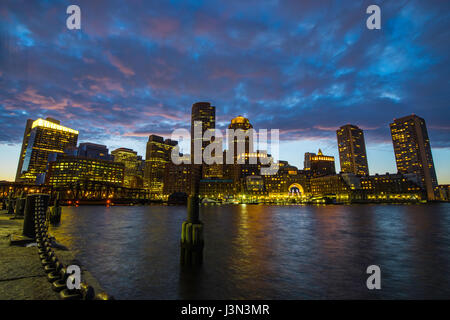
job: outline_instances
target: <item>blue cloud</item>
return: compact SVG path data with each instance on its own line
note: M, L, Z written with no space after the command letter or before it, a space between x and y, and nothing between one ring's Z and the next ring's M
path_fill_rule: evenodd
M217 107L218 123L223 127L236 115L245 113L256 128L278 128L282 130L281 138L285 140L327 138L331 145L335 143L335 132L329 129L351 122L368 129L368 143L389 143L388 123L395 117L415 113L425 118L429 127L432 145L441 148L450 148L448 97L449 52L448 37L450 3L440 1L387 2L382 4L382 30L372 31L365 29L365 7L360 2L344 1L337 4L332 1L236 1L146 1L125 3L121 1L78 1L82 11L82 31L69 31L65 27L67 1L6 1L0 9L1 23L0 60L0 143L19 143L26 119L42 116L52 116L79 130L83 140L132 139L141 144L144 135L152 133L168 134L175 127L189 127L190 107L194 101L209 100Z

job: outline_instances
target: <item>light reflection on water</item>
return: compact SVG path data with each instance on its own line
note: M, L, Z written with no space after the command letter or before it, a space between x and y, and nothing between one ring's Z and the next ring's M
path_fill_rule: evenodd
M77 257L99 281L107 292L119 299L334 299L450 298L450 204L426 205L363 205L341 206L276 206L254 205L205 206L201 208L201 218L205 225L204 263L200 268L192 269L181 268L179 264L179 241L181 225L186 216L186 208L179 206L102 207L98 206L67 207L63 208L62 225L50 229L58 240L76 252ZM382 273L382 291L369 291L366 287L366 267L372 264L380 265Z

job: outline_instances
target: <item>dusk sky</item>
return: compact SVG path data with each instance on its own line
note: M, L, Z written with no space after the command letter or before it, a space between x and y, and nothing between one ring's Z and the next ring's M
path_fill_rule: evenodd
M193 102L209 101L216 107L217 127L224 130L234 116L247 116L255 129L280 129L280 158L302 169L304 153L321 151L336 158L336 168L340 170L335 130L341 125L352 123L364 129L370 173L397 172L388 124L395 118L415 113L426 120L439 184L450 183L450 142L449 79L450 1L303 1L297 0L149 1L19 1L1 0L0 10L0 180L14 180L26 120L49 117L61 120L61 124L80 131L78 141L106 144L111 151L118 147L132 148L145 158L145 146L149 133L169 137L174 128L190 128L190 113ZM371 3L381 6L381 30L368 30L366 9ZM72 3L81 7L81 30L68 30L66 9ZM183 144L184 152L189 153L188 144Z

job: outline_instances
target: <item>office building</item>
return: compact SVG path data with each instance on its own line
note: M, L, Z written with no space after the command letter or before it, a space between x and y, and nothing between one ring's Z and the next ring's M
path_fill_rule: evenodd
M164 174L165 168L168 163L172 163L171 158L172 149L177 145L177 142L170 139L164 139L163 137L155 135L150 135L148 140L146 149L145 170L144 178L145 182L145 187L149 189L152 194L162 194L163 192Z
M382 175L377 174L370 176L365 176L361 177L361 189L365 192L367 200L381 200L385 201L404 200L418 200L425 199L422 189L418 184L417 176L414 174L391 174L387 173Z
M113 157L114 162L124 163L124 179L123 186L131 188L136 188L143 187L143 178L142 173L140 170L142 162L142 157L137 155L137 152L131 149L127 148L119 148L112 151L111 154Z
M169 161L165 167L163 175L163 183L162 185L163 189L163 193L165 196L169 196L175 193L180 193L178 192L186 193L188 196L191 192L192 182L192 165L184 163L177 165Z
M61 125L59 121L51 118L43 119L40 118L34 121L27 120L21 151L17 173L16 177L16 181L35 183L36 179L38 175L45 172L49 154L54 153L63 154L65 149L76 148L78 136L78 131Z
M346 173L352 173L360 176L369 175L369 171L363 130L354 125L348 124L341 127L337 131L337 138L339 153L341 172Z
M120 186L123 184L124 176L124 164L122 163L92 158L85 158L74 156L62 155L58 155L56 160L48 162L48 171L45 179L45 184L55 187L67 187L75 184L84 185L88 184L90 182L102 183L108 185Z
M398 172L403 174L410 173L417 174L420 180L420 184L426 191L428 200L434 200L436 196L438 184L427 130L425 120L415 115L412 115L396 119L390 125L391 134L392 138L397 168Z
M311 176L317 176L332 175L336 173L335 168L335 160L333 156L323 155L322 150L321 152L320 148L317 154L313 153L305 153L304 170L309 172Z
M191 172L193 176L191 180L192 186L190 190L194 193L198 193L199 182L203 174L206 176L212 175L208 171L218 172L218 168L213 166L205 169L203 173L203 150L214 140L206 141L203 140L203 136L207 130L215 130L215 107L208 102L197 102L192 105L191 122L191 163L192 165ZM197 138L194 134L198 132L199 136Z

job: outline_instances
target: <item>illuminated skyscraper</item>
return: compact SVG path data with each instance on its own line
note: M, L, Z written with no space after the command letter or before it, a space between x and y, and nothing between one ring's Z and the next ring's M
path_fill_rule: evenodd
M391 134L393 143L397 167L398 172L403 174L410 173L416 174L422 187L426 190L428 200L434 200L436 190L438 185L431 150L430 142L427 131L425 120L415 115L411 115L402 118L396 119L390 125Z
M339 153L341 172L346 173L351 173L362 176L369 175L369 172L363 130L354 125L348 124L341 127L337 131L337 138Z
M241 116L237 116L231 120L231 122L227 129L234 129L236 134L235 134L232 140L233 145L229 145L229 148L233 148L234 152L234 158L235 162L239 159L245 158L249 154L253 152L253 137L248 130L253 129L253 127L247 118ZM238 134L239 130L243 130L242 134ZM243 152L240 152L239 145L241 146Z
M215 130L215 107L208 102L197 102L192 105L191 122L191 171L192 177L191 181L192 185L190 189L191 193L198 193L199 183L203 173L203 152L205 149L212 141L203 141L203 135L208 130ZM205 175L209 175L209 169L215 170L214 166L212 167L209 166L209 168L205 168ZM201 136L195 138L195 132L201 133ZM199 152L201 147L201 153L195 151L196 144Z
M27 119L27 121L24 133L22 145L19 157L18 167L16 173L15 181L20 181L20 178L22 170L23 163L28 143L28 141L31 130L34 120L30 119Z
M227 166L231 166L232 179L233 179L235 183L239 183L244 186L248 182L256 181L259 178L251 179L245 179L249 176L259 176L261 172L261 165L262 167L261 159L268 157L267 152L258 150L254 151L254 137L252 131L253 127L247 118L241 116L237 116L231 120L231 124L227 127L235 131L233 137L227 137L228 141L228 149L225 155L231 157L231 152L233 155L233 163L229 164L227 160Z
M203 151L210 142L202 140L203 135L207 130L211 130L215 129L215 107L208 102L198 102L193 104L192 108L191 121L191 163L194 163L194 157L199 157L203 155ZM201 140L196 142L201 146L202 155L194 155L195 145L196 140ZM201 132L202 136L196 139L194 135L195 131ZM198 123L195 122L202 122Z
M45 172L49 154L54 153L63 154L65 149L76 148L78 136L78 131L60 125L59 121L49 118L45 120L41 119L34 120L27 120L27 123L24 135L17 173L16 177L16 181L30 182L34 183L38 174Z
M164 139L163 137L155 135L150 135L147 143L145 165L145 174L144 178L146 187L150 190L151 193L162 194L163 190L163 181L165 168L167 164L171 161L171 155L173 148L177 145L177 141L174 141L170 139Z
M114 162L124 163L124 181L123 185L126 187L130 187L134 188L143 186L143 178L141 173L139 169L141 168L142 157L137 155L137 152L131 149L127 148L119 148L112 151L111 154L113 156Z

